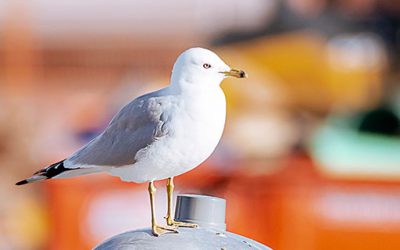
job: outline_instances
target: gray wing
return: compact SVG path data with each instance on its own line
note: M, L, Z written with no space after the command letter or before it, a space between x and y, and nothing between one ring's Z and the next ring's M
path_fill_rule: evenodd
M139 97L124 107L117 113L103 133L94 139L66 160L75 166L82 165L113 166L123 166L135 163L135 156L138 151L146 147L161 137L167 135L168 130L166 125L169 119L168 111L174 100L172 96L165 96L161 95L163 89L155 92Z

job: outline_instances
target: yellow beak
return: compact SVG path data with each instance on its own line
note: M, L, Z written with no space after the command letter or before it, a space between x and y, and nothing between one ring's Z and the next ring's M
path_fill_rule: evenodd
M220 72L222 73L226 76L240 78L247 78L248 76L246 72L242 70L236 69L231 69L230 71Z

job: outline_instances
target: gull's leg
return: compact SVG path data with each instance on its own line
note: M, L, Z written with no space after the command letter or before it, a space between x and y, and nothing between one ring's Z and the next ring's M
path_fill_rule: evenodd
M167 225L171 226L184 227L196 227L199 225L191 223L179 222L174 220L172 215L172 211L173 203L172 205L173 197L173 192L174 188L173 177L169 177L167 181L167 200L168 202L167 215L165 218L167 222Z
M154 199L154 195L156 191L153 181L152 180L149 184L148 189L150 196L151 211L151 215L152 219L151 218L152 227L152 231L153 235L158 236L165 233L172 232L178 232L172 228L164 227L157 225L156 219L155 208Z

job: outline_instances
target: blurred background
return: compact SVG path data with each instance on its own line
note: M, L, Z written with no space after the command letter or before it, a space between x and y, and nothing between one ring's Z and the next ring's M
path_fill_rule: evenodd
M94 0L31 0L0 0L0 249L58 249L89 249L112 235L151 225L146 184L123 183L116 178L101 174L65 180L55 180L18 187L13 183L29 176L38 169L64 158L102 131L119 108L140 94L163 87L168 83L172 66L177 56L188 47L201 46L214 50L230 65L246 70L250 77L245 80L226 80L222 85L228 100L228 116L224 136L213 156L198 168L175 179L177 193L199 193L227 198L227 220L228 230L257 240L275 249L400 249L400 83L400 2L388 0L229 0L163 1L127 0L114 1ZM157 182L157 212L160 222L166 211L165 182Z

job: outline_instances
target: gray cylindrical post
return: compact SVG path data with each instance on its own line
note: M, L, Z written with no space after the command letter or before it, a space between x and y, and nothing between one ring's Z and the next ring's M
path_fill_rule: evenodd
M156 237L152 233L150 228L132 231L117 235L105 241L96 247L94 250L129 249L153 250L174 249L202 249L206 250L221 249L244 249L271 250L270 248L255 241L236 234L230 233L225 231L225 210L226 204L225 200L220 198L201 195L186 195L178 195L175 213L175 220L185 222L198 224L200 228L178 228L179 233L169 233Z
M177 200L175 212L175 220L182 222L194 223L200 226L200 227L217 229L226 231L225 219L226 201L223 199L215 197L203 195L187 194L182 194L177 196Z

